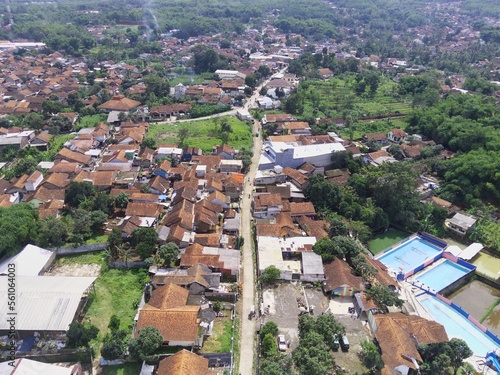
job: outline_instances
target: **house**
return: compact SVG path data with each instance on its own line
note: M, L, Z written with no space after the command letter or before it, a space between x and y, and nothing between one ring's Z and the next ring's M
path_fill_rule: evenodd
M365 163L370 164L374 166L378 166L385 162L397 162L397 160L392 157L386 150L377 150L379 151L372 152L364 155L364 159Z
M365 287L363 279L361 276L355 276L351 267L343 260L338 258L333 261L325 264L324 269L325 280L323 283L323 289L326 294L330 294L332 296L354 296L355 292L363 291Z
M30 145L31 147L35 147L41 151L44 151L48 149L49 143L53 136L47 132L41 132L31 141Z
M449 229L460 236L464 236L468 234L471 229L476 225L477 219L473 216L458 212L450 219L445 223Z
M68 174L64 173L51 173L50 175L43 180L39 186L46 188L44 189L54 190L65 189L70 186L69 185L71 181Z
M311 135L311 129L309 123L300 121L295 121L291 122L285 122L283 125L283 131L287 134L300 134Z
M83 165L88 166L92 158L91 156L82 154L78 152L72 151L67 148L62 148L55 156L54 160L56 163L59 161L65 160L69 162L74 162L79 163Z
M240 173L243 167L243 163L242 160L229 160L223 159L225 160L221 160L219 167L220 167L220 172L223 173Z
M208 366L209 364L209 360L201 356L184 349L175 354L162 359L155 374L158 375L218 375L221 373L216 370L209 370Z
M210 268L214 272L220 272L228 278L234 279L237 277L240 267L240 251L238 250L220 248L212 245L205 246L198 243L194 243L186 248L180 259L180 268L189 268L197 264L203 264ZM220 236L217 234L209 234L208 236L212 236L219 239L220 244Z
M114 180L117 174L115 171L95 171L89 172L85 171L81 171L73 180L75 182L90 182L97 190L102 191L111 189Z
M280 213L283 208L283 203L280 194L260 194L256 196L252 202L252 213L254 217L259 218L267 218L272 217Z
M27 192L37 191L36 190L39 185L43 180L43 175L40 171L36 170L38 171L33 172L28 178L25 183L25 188Z
M312 236L319 240L323 238L328 236L328 232L326 230L328 224L324 221L319 221L313 220L306 216L301 216L296 219L296 221L300 229L304 231L308 236Z
M331 69L327 68L320 68L319 70L318 68L318 73L323 79L327 79L334 76L334 73Z
M137 336L143 328L150 326L157 328L160 332L164 340L163 344L169 346L179 346L192 347L198 340L198 318L200 307L187 305L187 301L189 294L188 290L174 284L169 283L152 291L150 300L139 310L137 321L132 335Z
M404 131L402 129L398 129L397 128L390 130L387 134L387 138L391 141L397 143L405 141L408 134Z
M296 219L301 216L306 216L311 218L315 218L316 216L316 212L314 206L311 202L303 202L295 203L297 202L294 202L290 203L290 212L292 219Z
M240 109L238 109L236 113L237 118L241 120L242 121L252 120L252 117L248 110L249 109L242 108Z
M163 269L156 269L156 267L150 267L150 273L154 273L152 280L154 287L159 287L171 283L182 287L188 290L190 295L199 295L205 292L217 290L219 289L221 278L221 273L214 272L207 266L200 264L196 264L186 269L171 268Z
M428 320L415 315L405 315L401 313L391 313L387 314L380 314L374 315L375 327L377 328L372 327L373 334L376 338L380 348L383 362L385 366L382 371L382 375L390 375L394 374L396 369L400 369L407 372L398 372L401 373L408 373L409 369L417 370L417 364L423 361L417 348L418 344L429 344L449 341L448 337L443 326L437 322Z
M385 134L379 133L371 133L363 136L363 140L365 143L370 141L374 141L378 144L382 146L387 145L388 141L388 140Z
M218 145L213 148L212 155L220 156L221 158L226 160L230 160L234 159L235 153L236 153L234 148L226 144L222 144L224 145Z
M281 212L272 218L268 219L257 220L255 227L256 235L263 237L295 237L303 235L299 228L296 227L292 218L288 212Z
M16 271L16 276L38 276L42 275L50 268L56 257L56 251L47 250L34 245L28 244L17 254L5 260L0 263L0 276L7 276L8 274L9 264L16 263L17 266Z
M98 109L102 109L108 112L114 111L123 112L127 112L139 106L141 103L138 101L127 98L123 95L116 95L110 100L98 106Z
M189 147L184 148L183 151L182 157L182 161L187 161L187 162L191 161L192 157L195 156L202 155L202 149L200 148L188 146Z
M299 236L291 237L281 237L257 236L258 250L258 269L260 275L268 266L273 265L280 270L280 279L287 280L320 281L324 281L324 271L321 269L323 264L320 256L312 251L313 246L316 242L316 238ZM304 257L304 252L309 254Z

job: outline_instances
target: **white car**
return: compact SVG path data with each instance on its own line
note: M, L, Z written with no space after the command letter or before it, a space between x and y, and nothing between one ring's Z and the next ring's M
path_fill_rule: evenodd
M279 351L285 351L287 350L287 346L286 342L285 337L284 335L278 335L278 347Z

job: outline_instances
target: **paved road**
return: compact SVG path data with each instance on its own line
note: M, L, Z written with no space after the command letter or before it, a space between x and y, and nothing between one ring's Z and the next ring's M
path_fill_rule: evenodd
M253 255L251 225L251 198L253 191L253 182L258 167L258 163L262 147L262 137L254 137L254 143L252 164L245 180L245 185L243 193L241 212L242 216L241 234L244 238L244 244L242 250L242 271L240 277L243 287L241 299L242 301L240 344L240 352L239 373L242 375L254 375L253 366L255 352L255 319L249 320L248 315L253 304L258 312L258 306L255 299L255 267L253 259ZM254 121L253 133L259 131L259 121Z
M255 344L256 319L249 320L248 317L252 304L258 312L258 305L256 299L256 277L252 243L253 241L251 219L252 221L251 209L251 205L253 190L253 183L262 149L262 134L259 121L255 120L254 121L252 134L259 132L259 137L254 136L252 164L246 176L241 208L242 215L241 228L241 234L244 239L244 244L242 250L242 254L240 281L243 287L241 299L242 300L240 317L242 321L240 336L240 352L239 375L251 375L255 374L255 369L253 368L256 351ZM259 96L260 89L268 83L268 80L258 86L252 96L245 104L245 108L250 108L255 107L256 100Z

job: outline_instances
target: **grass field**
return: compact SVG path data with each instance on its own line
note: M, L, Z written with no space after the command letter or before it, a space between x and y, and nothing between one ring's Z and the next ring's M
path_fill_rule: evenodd
M147 136L153 138L159 143L172 143L176 144L179 142L178 133L181 128L188 128L188 135L185 142L188 146L198 147L202 149L204 154L211 152L213 146L222 144L223 143L220 137L220 133L216 129L216 118L204 120L192 121L181 123L162 124L156 125L152 124L149 128ZM221 121L223 119L227 119L233 130L229 135L229 140L228 144L238 150L245 148L250 150L252 143L252 137L251 128L245 123L234 117L228 116L221 116L217 121Z
M117 366L106 366L102 367L102 375L135 375L139 374L142 364L140 363L125 363L125 364Z
M366 94L362 96L356 95L352 87L353 76L343 79L335 77L327 81L313 80L309 81L304 85L302 85L305 99L303 117L342 117L343 112L347 110L357 114L361 118L365 117L382 116L390 114L406 114L410 112L411 108L408 104L398 98L395 94L397 87L397 83L393 82L389 78L383 77L377 91L373 97Z
M368 242L368 246L371 253L375 255L383 251L393 245L397 243L410 235L410 233L395 229L390 228L387 232L375 236Z
M121 323L120 328L130 332L133 324L133 319L137 311L137 306L142 294L145 283L148 279L147 271L143 269L137 270L108 269L105 259L104 252L100 251L72 256L61 257L56 262L61 265L68 264L101 264L101 274L95 282L95 291L90 294L88 302L85 309L85 320L90 322L99 328L100 334L95 344L99 346L103 337L108 331L109 318L114 314L120 318Z
M224 318L215 318L217 319L214 325L213 333L204 343L202 350L202 352L206 353L221 352L229 352L231 349L231 343L232 321L228 316ZM238 332L238 327L235 325L235 332Z

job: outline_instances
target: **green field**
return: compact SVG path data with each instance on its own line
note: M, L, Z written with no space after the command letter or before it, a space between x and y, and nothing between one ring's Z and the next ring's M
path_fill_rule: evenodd
M306 118L311 117L342 117L346 111L350 112L354 118L361 119L364 117L384 116L392 114L399 114L403 115L411 112L411 107L397 96L397 84L386 77L382 77L380 85L377 91L373 96L366 94L360 96L356 95L352 87L353 81L353 76L348 76L344 79L336 77L332 78L327 81L313 80L307 81L301 85L300 91L305 95L303 116Z
M410 233L395 229L391 228L384 233L374 236L368 243L368 246L371 253L375 255L383 251L393 245L397 243L410 235Z
M95 291L90 294L89 299L85 308L85 320L90 322L99 328L100 332L97 344L99 345L101 340L108 331L109 318L114 314L120 318L121 323L120 328L129 332L133 324L133 319L137 311L137 305L141 298L145 282L148 281L148 275L145 269L135 270L109 269L105 261L105 251L100 251L72 256L62 257L57 260L57 264L63 265L68 264L78 265L91 264L101 264L101 274L95 282Z
M245 123L234 117L228 116L222 116L217 118L196 121L196 120L181 123L177 122L165 124L151 124L147 136L156 140L157 144L176 144L180 141L178 136L180 128L184 128L188 129L188 135L185 142L188 146L198 147L202 149L204 154L212 152L212 147L223 143L220 137L220 133L217 129L217 121L222 121L226 118L233 130L229 135L229 140L228 144L238 150L247 149L251 149L252 143L252 135L251 128Z
M139 374L142 364L140 363L124 363L123 365L113 366L106 366L102 367L102 374L105 375L135 375Z

